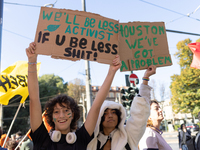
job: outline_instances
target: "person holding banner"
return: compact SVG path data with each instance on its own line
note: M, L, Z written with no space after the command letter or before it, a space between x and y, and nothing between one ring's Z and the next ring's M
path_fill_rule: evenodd
M150 114L150 94L151 88L148 84L149 78L152 75L156 73L156 66L152 66L154 65L148 67L145 73L143 78L143 82L140 87L139 94L139 95L135 97L132 103L130 111L131 117L126 121L126 125L124 127L124 123L126 118L126 113L125 109L122 105L112 101L107 101L105 100L101 108L98 119L95 129L94 133L94 137L92 141L88 144L87 150L138 150L138 146L140 139L144 133L146 128L147 121Z
M77 130L77 121L80 116L80 112L77 104L74 99L66 95L61 94L55 97L48 101L45 107L45 111L46 111L45 115L47 119L48 124L52 127L53 131L52 129L49 134L42 120L42 113L39 95L39 87L38 83L36 66L37 62L37 53L35 55L36 45L33 41L26 50L26 52L28 59L28 86L30 102L30 118L31 132L30 134L34 144L34 150L44 149L57 150L67 149L68 150L84 150L92 139L93 138L93 134L97 120L101 106L103 103L110 89L111 84L116 72L121 66L120 57L117 55L110 66L108 73L94 101L86 119L82 127Z

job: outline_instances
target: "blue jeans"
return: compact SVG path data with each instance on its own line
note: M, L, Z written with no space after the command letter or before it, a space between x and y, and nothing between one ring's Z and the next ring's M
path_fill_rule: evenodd
M182 144L184 145L181 146L182 150L188 150L188 149L187 145Z

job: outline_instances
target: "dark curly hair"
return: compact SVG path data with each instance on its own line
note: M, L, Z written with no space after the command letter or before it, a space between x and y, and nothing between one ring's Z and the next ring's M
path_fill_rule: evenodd
M121 121L121 111L117 109L111 109L116 111L116 114L118 118L118 122L115 128L118 128L118 126ZM101 118L101 122L99 126L100 126L100 131L103 131L103 123L105 120L105 113ZM108 108L104 111L105 112Z
M53 98L48 101L47 102L45 106L45 112L44 116L45 116L48 123L53 129L55 129L55 125L53 121L52 122L54 108L57 103L62 107L66 107L62 104L66 104L67 105L70 110L71 108L71 110L74 115L73 119L70 125L70 129L72 130L76 130L77 128L77 122L80 117L80 112L79 108L77 104L73 98L64 94L61 94Z

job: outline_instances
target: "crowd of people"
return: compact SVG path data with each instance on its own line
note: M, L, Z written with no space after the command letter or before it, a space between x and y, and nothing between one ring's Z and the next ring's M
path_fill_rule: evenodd
M190 130L185 127L187 126L183 123L182 125L181 123L180 129L178 133L179 149L182 150L200 150L200 139L199 134L200 136L200 131L197 132L196 135L192 135ZM200 123L200 111L198 114L198 119Z
M131 114L125 124L126 114L125 108L121 104L111 101L105 100L107 96L115 74L121 66L121 63L119 55L116 56L110 66L106 77L94 100L91 108L83 125L77 129L77 122L80 117L80 111L76 102L73 98L63 94L61 94L47 101L44 112L44 116L51 130L47 129L42 118L42 111L40 102L37 72L37 62L36 45L33 41L26 50L26 52L28 59L28 85L30 104L30 120L31 130L30 134L31 140L27 136L25 137L19 132L8 138L4 147L9 150L17 149L24 150L41 150L39 149L57 150L122 150L173 150L172 149L162 136L162 132L160 128L161 123L164 118L160 107L157 101L150 101L150 94L151 88L148 84L149 78L156 73L156 66L152 65L147 68L144 74L142 84L140 85L139 94L134 99L131 105L130 114ZM185 150L186 145L184 141L188 133L184 125L182 125L180 135L180 149ZM1 148L5 136L1 132Z
M15 150L13 149L18 150L33 150L33 144L32 140L30 140L28 136L24 135L23 135L21 131L15 132L17 133L13 134L9 137L9 136L6 138L7 135L2 133L4 132L0 129L0 146L1 146L0 150ZM4 146L6 148L1 148ZM5 141L5 145L4 143Z

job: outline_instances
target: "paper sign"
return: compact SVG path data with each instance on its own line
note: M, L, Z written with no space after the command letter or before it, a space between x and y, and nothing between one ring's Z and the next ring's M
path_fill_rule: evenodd
M122 66L120 70L122 71L141 70L146 68L152 64L158 66L167 66L172 65L171 57L169 53L164 22L139 22L119 23L118 21L100 16L96 14L80 11L42 7L37 28L35 39L37 49L36 50L37 54L49 55L53 58L70 60L75 61L82 59L93 61L106 64L111 64L116 55L119 54L122 61Z
M28 69L28 62L24 61L19 61L5 69L1 74L0 79L0 104L7 105L8 105L10 99L14 97L16 95L21 95L22 97L20 103L22 103L25 101L29 94L28 91L27 77ZM37 73L39 74L40 63L38 63L37 66Z
M76 61L77 60L83 59L92 61L96 61L101 63L110 64L115 57L119 53L118 39L119 23L115 20L106 18L99 15L86 12L52 8L42 7L41 10L38 24L35 38L36 46L37 46L36 53L38 54L49 55L55 58L67 59Z
M162 66L167 66L172 65L172 62L171 57L169 53L166 35L166 32L165 27L163 22L130 22L128 23L120 23L119 40L119 52L122 63L121 71L139 70L144 69L151 65Z

